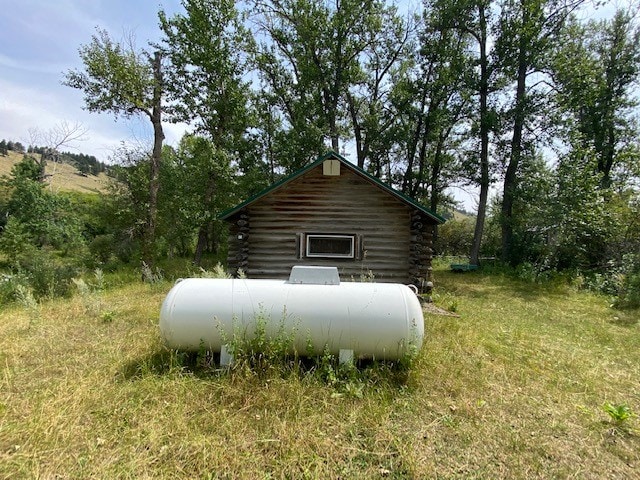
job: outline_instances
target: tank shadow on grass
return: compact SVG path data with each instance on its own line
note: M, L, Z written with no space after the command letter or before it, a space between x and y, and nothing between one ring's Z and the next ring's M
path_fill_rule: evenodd
M362 397L368 389L384 387L393 390L405 390L411 386L411 372L414 359L403 359L395 361L381 361L369 359L359 359L352 363L339 364L337 357L327 352L313 356L301 356L289 354L276 358L257 352L242 356L229 367L220 366L220 354L204 350L197 352L183 352L169 349L159 345L155 350L146 355L125 363L119 371L120 377L126 381L134 381L151 376L177 376L186 375L204 379L240 377L263 379L274 378L302 378L321 383L333 388L341 395L356 397Z

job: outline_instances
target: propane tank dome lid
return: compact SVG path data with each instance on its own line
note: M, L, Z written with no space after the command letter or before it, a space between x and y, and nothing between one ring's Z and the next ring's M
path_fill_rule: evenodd
M293 266L289 278L288 283L295 284L324 285L340 285L340 280L337 267L313 266Z

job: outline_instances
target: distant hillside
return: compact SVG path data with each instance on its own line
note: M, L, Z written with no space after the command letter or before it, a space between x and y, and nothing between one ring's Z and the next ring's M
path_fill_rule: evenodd
M60 191L75 191L87 193L96 193L105 192L107 186L108 178L106 174L102 173L96 176L89 174L82 174L77 168L66 163L62 163L48 162L45 170L51 190L55 192ZM0 156L0 176L5 175L10 175L12 167L23 158L23 154L9 151L7 156Z
M475 219L475 214L467 212L463 210L455 209L439 213L447 220L453 220L460 221L470 219Z
M455 209L453 213L453 218L457 220L469 219L470 218L475 218L475 214L470 213L468 212Z

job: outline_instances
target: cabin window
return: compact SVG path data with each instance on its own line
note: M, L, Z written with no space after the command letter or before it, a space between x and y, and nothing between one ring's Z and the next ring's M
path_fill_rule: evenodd
M346 258L351 259L355 258L355 235L319 234L306 234L306 257L317 258Z

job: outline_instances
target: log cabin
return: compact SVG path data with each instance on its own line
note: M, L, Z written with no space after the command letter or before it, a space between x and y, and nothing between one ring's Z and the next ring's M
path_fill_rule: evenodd
M360 280L364 278L378 282L413 284L422 292L427 291L432 284L431 269L433 227L444 222L443 218L410 198L391 188L335 152L330 152L251 198L224 212L219 217L229 223L228 267L233 273L241 269L248 278L287 279L293 265L336 266L343 280Z

